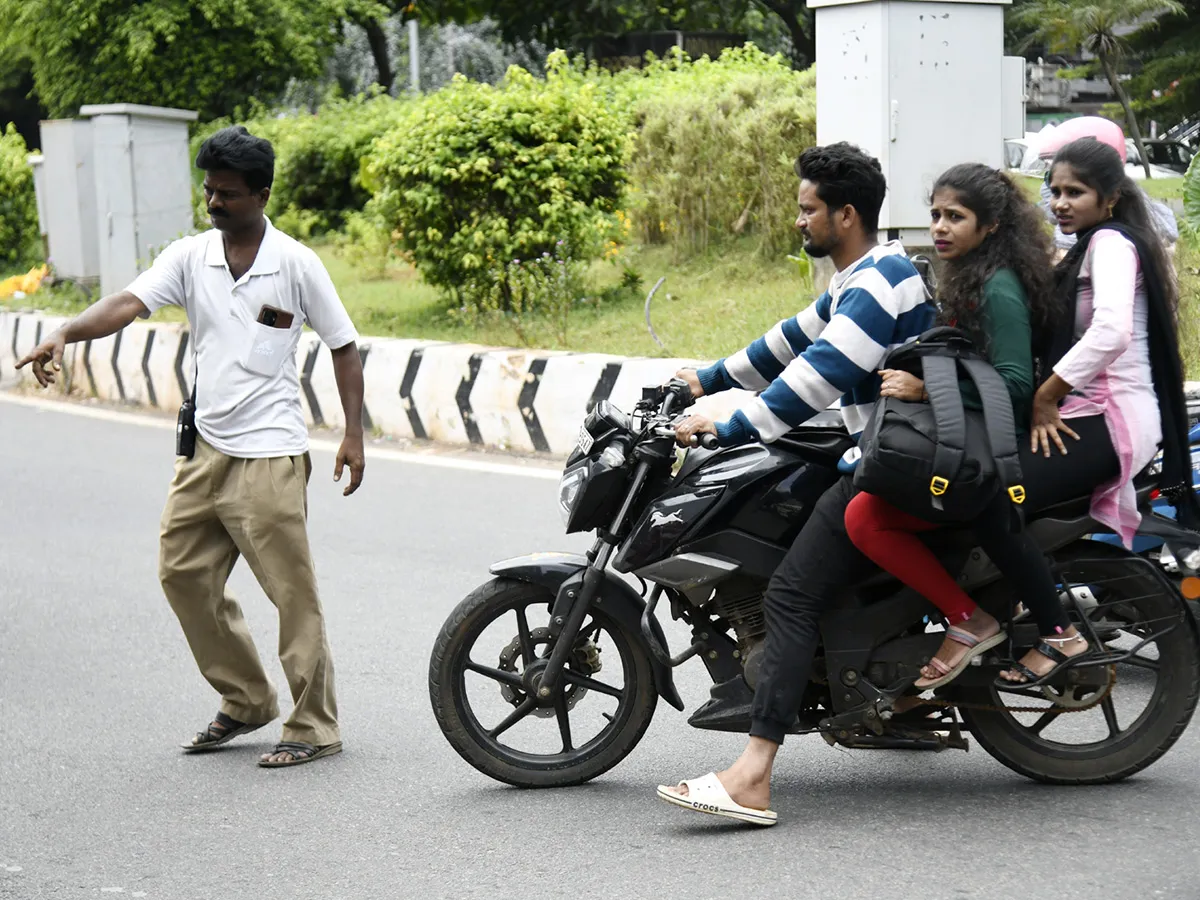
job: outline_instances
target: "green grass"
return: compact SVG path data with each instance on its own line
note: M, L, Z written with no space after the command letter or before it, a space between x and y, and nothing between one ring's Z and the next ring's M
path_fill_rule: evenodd
M1180 346L1186 370L1191 379L1200 379L1200 235L1185 230L1176 246L1175 267L1179 277L1180 296L1179 311L1180 333Z
M1150 197L1165 201L1183 198L1184 178L1174 178L1150 179L1138 181L1137 183ZM1043 179L1033 176L1020 175L1013 173L1014 177L1019 185L1023 187L1030 200L1035 203L1040 200L1040 187Z
M623 269L615 263L596 263L588 273L594 297L572 313L564 343L549 319L535 319L527 325L525 336L529 346L634 356L664 356L707 359L723 355L757 337L781 318L794 314L814 299L791 262L761 258L748 244L680 265L673 265L668 247L630 248L618 260L641 275L643 285L635 292L618 289ZM468 327L451 318L449 305L408 266L390 265L382 276L365 278L329 244L316 246L359 330L364 334L474 342L497 346L520 346L520 339L512 327L499 321ZM650 318L666 349L656 345L644 322L645 296L663 274L668 278L655 295Z
M1144 180L1137 182L1148 195L1156 199L1163 200L1182 199L1183 195L1184 179L1180 178L1159 178Z

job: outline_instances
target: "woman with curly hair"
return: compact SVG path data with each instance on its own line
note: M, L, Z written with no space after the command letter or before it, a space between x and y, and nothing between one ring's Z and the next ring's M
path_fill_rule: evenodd
M956 326L969 334L1007 386L1019 434L1028 430L1035 388L1034 343L1046 344L1060 315L1050 258L1050 242L1036 209L1006 175L981 164L963 164L949 169L936 180L931 197L931 234L938 257L946 263L938 289L941 324ZM940 527L901 511L875 495L860 492L850 503L845 516L849 536L863 554L935 604L947 619L947 635L937 655L925 666L915 686L923 690L939 687L957 677L975 657L1006 639L999 622L973 602L916 534ZM1021 597L1048 591L1057 604L1057 593L1044 557L1030 539L1009 532L1010 511L1007 496L1000 494L977 521L970 523L988 556L1014 581ZM882 370L881 396L916 401L929 398L920 379L902 371ZM981 409L974 383L962 382L964 407Z

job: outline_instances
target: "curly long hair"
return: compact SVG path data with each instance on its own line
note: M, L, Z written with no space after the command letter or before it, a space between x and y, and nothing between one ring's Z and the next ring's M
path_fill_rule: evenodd
M986 283L999 269L1010 268L1018 278L1026 294L1035 346L1050 334L1061 316L1062 304L1057 294L1051 260L1051 242L1040 215L1021 190L1006 174L982 164L962 164L950 168L936 180L930 200L942 191L953 191L958 202L976 215L980 228L999 226L976 249L956 259L947 261L938 285L938 296L941 321L954 323L969 334L986 350L981 308Z

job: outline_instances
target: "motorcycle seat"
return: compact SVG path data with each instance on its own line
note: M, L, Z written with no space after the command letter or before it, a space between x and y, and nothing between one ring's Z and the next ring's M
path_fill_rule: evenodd
M1029 521L1041 519L1070 520L1081 518L1089 514L1091 503L1091 493L1064 501L1029 512L1027 517ZM1149 473L1150 465L1133 477L1139 508L1148 502L1158 477Z
M775 441L775 445L785 449L809 461L834 469L846 451L857 445L857 441L850 436L844 427L802 427L788 432Z

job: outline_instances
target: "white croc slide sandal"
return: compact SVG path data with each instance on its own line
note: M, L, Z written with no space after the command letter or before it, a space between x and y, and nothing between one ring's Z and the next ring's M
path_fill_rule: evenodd
M687 787L689 793L686 797L678 795L673 788L661 785L657 789L658 797L670 803L687 809L761 826L770 826L777 823L777 815L774 811L754 809L739 805L728 794L714 772L699 778L680 782L679 787Z

